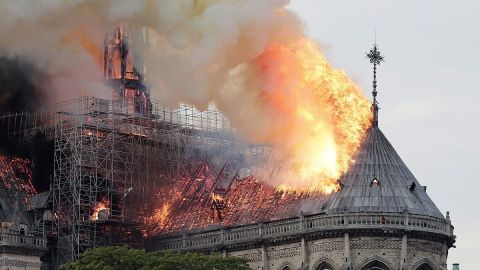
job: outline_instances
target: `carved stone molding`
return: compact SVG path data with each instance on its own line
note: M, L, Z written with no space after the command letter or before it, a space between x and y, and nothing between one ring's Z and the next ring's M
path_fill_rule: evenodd
M241 255L235 256L236 257L244 259L248 262L255 262L262 261L262 256L261 252L255 252L257 253L253 253Z
M276 250L272 250L267 252L267 257L270 261L270 259L276 260L275 259L287 258L301 255L301 247L292 247L290 248L285 248Z
M401 241L393 240L386 241L382 240L355 240L351 241L351 249L396 249L400 250L401 248Z
M281 264L278 268L278 270L282 270L286 267L289 267L291 269L295 269L295 268L292 264L288 262L285 262Z
M334 241L332 242L325 242L314 244L312 244L307 247L307 251L310 253L315 253L323 251L330 251L339 250L343 250L344 246L344 242L342 241Z
M317 261L313 264L311 269L314 270L318 267L323 263L327 263L333 267L333 270L339 269L339 266L333 262L334 261L329 258L324 256L316 260Z
M425 252L440 255L442 254L442 250L443 248L442 244L434 242L427 242L411 240L409 241L408 242L408 248L410 251L421 252Z
M18 267L28 269L40 269L41 265L41 262L39 261L33 261L17 259L7 258L1 258L0 261L0 266L5 267Z
M390 268L387 270L393 270L399 268L397 267L393 267L393 265L388 261L384 258L377 255L370 257L362 261L357 268L354 269L359 270L360 270L365 266L370 263L376 261L378 261L386 265L386 266Z
M412 270L417 270L421 265L426 264L431 268L434 270L437 270L438 268L434 266L434 265L429 259L425 258L415 263L411 269Z

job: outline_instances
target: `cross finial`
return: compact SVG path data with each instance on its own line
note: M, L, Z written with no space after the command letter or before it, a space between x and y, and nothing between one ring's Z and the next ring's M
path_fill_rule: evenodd
M377 92L376 87L377 89L376 73L377 65L381 65L379 64L384 61L384 57L383 57L378 49L376 42L376 34L375 37L375 41L374 46L366 55L368 59L369 57L371 63L373 64L373 92L372 90L373 100L372 106L373 114L373 126L378 126L378 103L376 98L377 96Z

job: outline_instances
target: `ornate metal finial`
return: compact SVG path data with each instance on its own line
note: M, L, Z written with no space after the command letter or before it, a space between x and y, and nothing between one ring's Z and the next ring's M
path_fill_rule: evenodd
M366 55L368 59L369 57L371 63L373 64L373 92L372 90L373 100L372 106L373 114L373 126L378 126L378 108L379 110L378 103L376 97L377 97L377 93L376 86L377 88L376 73L377 65L381 65L379 64L384 61L384 57L383 57L378 49L376 42L376 35L375 37L375 41L374 46Z

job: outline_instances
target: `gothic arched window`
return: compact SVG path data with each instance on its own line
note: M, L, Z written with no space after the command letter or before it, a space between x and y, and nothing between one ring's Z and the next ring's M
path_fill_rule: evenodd
M434 270L426 263L425 263L421 265L414 270Z
M333 267L329 264L326 262L322 262L320 265L315 268L315 270L333 270Z
M368 264L361 268L361 270L391 270L387 265L380 261L373 261L369 263Z
M282 270L293 270L290 266L286 266L281 269Z

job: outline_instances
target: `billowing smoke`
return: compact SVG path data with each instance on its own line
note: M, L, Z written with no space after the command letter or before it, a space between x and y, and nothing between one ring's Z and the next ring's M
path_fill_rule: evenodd
M0 115L18 112L32 112L44 101L44 92L38 84L42 79L41 71L35 69L33 65L27 61L18 57L9 58L0 56Z
M87 94L99 96L110 94L101 79L100 48L104 33L121 24L146 29L150 40L148 55L145 60L149 71L148 79L152 89L152 96L170 104L189 103L202 110L213 103L229 117L239 133L252 142L268 144L276 148L275 169L266 174L274 183L297 187L316 187L328 192L335 188L335 179L349 166L351 156L359 144L370 119L370 106L359 90L342 71L333 69L315 44L305 37L301 20L287 7L289 0L106 0L102 1L86 0L62 1L0 0L0 49L9 57L27 58L43 75L42 88L49 101ZM135 55L146 55L137 51Z
M41 105L44 98L44 92L37 83L41 81L41 72L35 69L33 65L27 61L16 57L10 58L0 57L0 116L18 112L31 112ZM16 138L10 134L8 122L0 121L0 153L7 154L17 154Z
M37 70L34 65L26 60L18 57L8 58L4 57L0 57L0 117L21 112L26 113L33 112L45 103L46 99L46 90L42 88L43 75L41 70ZM49 180L51 172L53 172L53 141L47 139L45 135L41 133L35 135L29 147L20 147L17 143L18 138L9 129L8 121L13 121L13 118L6 117L4 121L0 121L0 154L26 157L30 157L32 161L33 175L33 183L38 192L49 190Z

